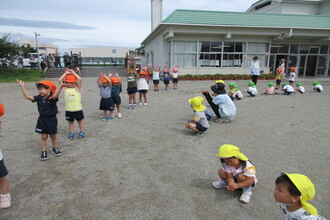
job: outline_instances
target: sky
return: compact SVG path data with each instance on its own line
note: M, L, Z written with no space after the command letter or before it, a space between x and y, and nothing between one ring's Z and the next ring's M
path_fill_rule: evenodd
M10 33L11 40L17 42L22 38L35 39L35 33L41 34L38 37L38 43L48 43L58 46L61 53L63 53L71 48L75 48L101 46L130 48L139 48L140 44L151 32L151 0L54 0L50 1L30 0L18 0L14 1L7 1L0 6L0 34L1 38L5 33ZM163 0L163 20L176 9L208 10L245 12L256 0Z

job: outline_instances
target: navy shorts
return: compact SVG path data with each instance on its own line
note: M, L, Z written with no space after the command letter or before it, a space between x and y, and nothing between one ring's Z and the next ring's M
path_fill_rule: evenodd
M163 82L164 80L164 84L167 84L165 85L169 84L169 79L164 79Z
M276 79L278 80L276 80L276 85L280 85L281 84L281 80Z
M36 127L35 132L42 134L48 134L50 135L57 134L57 129L58 121L56 116L49 117L45 117L39 116Z
M68 121L72 121L76 120L79 121L84 119L84 115L82 110L74 112L67 111L65 112L66 120Z
M159 80L153 80L153 84L159 84Z
M8 171L4 163L4 159L0 160L0 178L4 177L8 175Z
M148 93L148 90L138 90L140 94L144 94Z
M113 105L121 105L121 97L119 96L114 96L112 97L113 103Z
M173 78L172 81L173 79L173 83L178 83L178 78Z
M130 94L134 94L138 92L137 87L128 87L127 89L127 93Z
M206 131L208 128L206 128L199 123L196 124L196 129L197 129L202 132Z
M106 99L102 98L101 97L100 103L99 110L107 111L111 111L114 110L114 105L112 97Z

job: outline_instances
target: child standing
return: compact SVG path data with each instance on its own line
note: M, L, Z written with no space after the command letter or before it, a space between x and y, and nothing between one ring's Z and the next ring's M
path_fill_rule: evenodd
M133 62L134 66L133 68L130 68L131 61L128 61L128 67L127 84L127 93L129 97L129 104L127 108L130 109L135 109L137 105L136 104L136 94L138 90L137 89L137 74L136 63L135 61Z
M277 178L275 182L274 197L276 201L280 203L280 209L282 210L285 219L314 220L327 220L319 215L318 217L318 212L316 208L307 201L310 200L314 197L315 193L315 189L314 185L308 177L304 175L295 173L289 174L284 172Z
M303 83L297 82L296 85L297 89L296 87L296 91L301 93L301 94L305 93L305 89L302 84Z
M170 78L170 74L168 70L168 69L165 68L163 72L163 81L165 85L165 91L167 91L169 87Z
M313 81L312 83L314 86L313 91L315 91L319 93L321 93L323 90L323 86L317 81Z
M258 92L254 83L255 82L249 82L248 85L249 86L247 92L250 96L255 97L258 93Z
M81 94L82 78L72 70L68 69L59 79L60 85L64 80L65 86L63 89L65 101L65 111L66 119L69 123L69 133L68 138L72 140L72 138L73 140L75 135L74 130L74 121L75 119L78 123L80 131L78 136L79 140L85 137L84 124L84 120L83 122L84 117L81 100ZM79 67L77 67L78 72L79 71Z
M137 88L139 92L139 105L142 106L142 96L144 100L144 106L147 106L147 94L149 87L149 86L146 79L146 72L141 70L138 76Z
M274 87L272 82L269 82L268 84L268 88L267 86L266 90L264 94L271 95L272 95L276 94L275 89L275 87Z
M294 88L290 85L289 85L286 83L282 83L282 89L280 89L284 92L283 95L289 95L294 92Z
M194 113L193 120L187 122L189 123L186 124L186 128L195 131L197 135L204 135L204 132L209 128L209 124L205 113L206 107L202 104L204 100L201 96L198 96L188 100L189 103L194 111Z
M112 89L111 86L112 84L110 79L105 74L101 73L100 73L98 77L97 84L100 89L100 95L101 97L99 109L103 111L103 116L102 120L105 121L112 121L114 117L114 106L113 101L111 97L111 93ZM109 118L107 117L108 115L108 110L109 112Z
M239 148L233 145L226 144L221 146L220 147L217 155L220 159L222 164L222 168L218 170L218 174L220 179L212 184L215 188L227 188L228 191L234 191L238 189L243 189L243 192L238 201L245 203L249 203L252 195L252 187L254 187L257 182L256 173L256 169L245 155L241 153Z
M113 99L113 104L116 106L118 114L118 118L120 118L122 117L120 105L121 105L121 99L120 94L122 91L122 85L121 80L117 72L114 76L110 74L109 76L112 84L111 95L112 101Z
M0 198L0 209L2 209L9 208L11 205L11 197L9 193L9 181L7 177L8 176L8 172L4 162L4 158L0 148L0 193L1 191ZM2 103L0 103L0 117L2 117L5 113L5 109ZM2 124L1 119L0 121L0 127Z
M257 81L260 74L260 64L263 59L269 54L267 53L266 52L265 56L259 59L259 57L258 56L254 56L252 61L252 59L251 59L246 55L242 56L245 58L247 58L247 59L251 64L251 71L252 83L253 81L255 85L257 85Z
M153 76L152 74L153 79L154 91L159 91L159 87L160 75L160 67L156 68L153 68L150 64L150 68L152 68L153 72Z
M291 87L292 85L292 88L296 77L296 68L295 67L291 67L290 69L289 78L289 83Z
M172 70L172 76L173 86L173 90L176 90L177 89L178 79L178 70L175 66Z
M276 86L275 88L276 90L280 88L281 84L282 77L283 73L283 69L282 68L278 68L276 71L276 79L275 77L276 82Z
M40 160L47 160L48 158L46 148L48 136L50 136L52 144L52 153L56 156L60 156L62 152L58 149L57 136L56 138L57 130L57 126L58 122L56 116L58 112L57 104L60 91L63 86L63 82L56 90L56 85L50 81L43 81L36 83L37 88L40 95L34 96L30 96L27 91L24 82L18 79L17 82L21 87L23 95L26 99L37 103L39 115L35 131L36 132L41 134L41 155Z

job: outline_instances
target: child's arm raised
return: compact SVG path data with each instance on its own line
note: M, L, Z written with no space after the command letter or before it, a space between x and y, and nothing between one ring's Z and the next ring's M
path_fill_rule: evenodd
M76 73L72 70L72 71L69 72L74 75L76 77L77 83L78 88L81 89L82 83L82 78ZM78 69L80 68L78 67L77 67Z
M26 89L25 84L22 80L20 80L16 79L17 83L21 86L23 94L23 96L27 99L31 101L34 101L35 100L34 97L29 95Z
M60 85L65 81L65 78L68 73L68 71L67 71L63 73L58 80Z
M121 78L119 77L118 73L115 73L115 78L116 76L119 80L119 82L121 82Z
M60 84L57 88L55 92L52 97L52 99L57 99L58 98L60 93L62 89L65 85L63 82L61 83Z
M264 59L269 53L266 53L263 57L259 59L260 61Z
M252 59L250 58L245 54L244 53L243 58L245 58L249 61L252 62Z

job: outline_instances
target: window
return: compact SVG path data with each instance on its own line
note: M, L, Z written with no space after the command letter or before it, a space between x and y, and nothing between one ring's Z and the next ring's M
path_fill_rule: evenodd
M194 67L196 66L197 52L197 42L195 41L173 41L172 44L172 49L173 57L172 64L173 66L188 67Z

